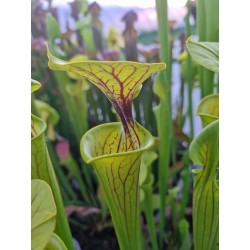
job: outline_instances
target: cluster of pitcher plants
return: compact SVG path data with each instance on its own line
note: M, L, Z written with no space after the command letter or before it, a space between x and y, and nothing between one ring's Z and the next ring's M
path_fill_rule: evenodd
M41 21L33 24L31 99L31 178L32 202L31 227L32 249L40 250L47 249L96 249L92 246L88 246L87 232L104 232L106 228L114 228L116 244L97 249L143 250L149 249L156 250L168 249L173 250L219 250L219 81L218 0L196 0L196 30L194 35L190 25L191 1L187 0L187 14L185 18L185 47L178 59L181 70L181 85L178 102L174 109L172 97L172 41L175 37L168 25L167 0L156 0L159 48L157 56L153 53L148 54L144 62L128 60L128 50L133 47L125 32L122 34L114 29L110 30L107 40L102 37L101 28L102 24L99 18L100 6L96 3L89 5L87 1L75 1L71 3L72 15L75 20L75 35L76 39L72 39L73 30L69 30L62 35L55 10L48 0L48 10L39 17L39 0L34 0L32 4L34 14ZM194 132L194 116L199 116L203 128L196 135ZM194 89L198 89L201 97L198 105L193 108L193 99ZM184 124L188 124L189 130L184 132ZM195 107L197 114L192 114Z

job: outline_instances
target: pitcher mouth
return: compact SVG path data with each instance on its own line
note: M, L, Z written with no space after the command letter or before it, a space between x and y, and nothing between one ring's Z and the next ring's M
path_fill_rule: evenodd
M154 145L154 137L150 134L151 133L137 123L141 130L143 130L144 136L143 134L144 139L142 145L137 149L129 151L125 151L121 152L107 154L94 155L91 153L89 148L92 143L96 143L96 141L91 142L89 138L87 137L92 134L94 133L92 132L98 131L99 133L102 132L97 130L99 130L106 127L106 128L110 127L120 129L123 123L119 122L114 122L112 123L102 124L95 127L87 131L83 136L80 142L80 152L82 157L84 161L88 164L97 160L103 159L106 158L110 158L123 156L137 154L142 153L147 150L153 147Z

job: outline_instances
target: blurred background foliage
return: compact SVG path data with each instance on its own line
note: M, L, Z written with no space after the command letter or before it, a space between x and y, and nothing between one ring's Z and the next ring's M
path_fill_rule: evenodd
M46 143L58 180L73 236L83 249L118 249L117 243L106 203L92 167L85 164L81 158L79 150L80 139L87 130L97 125L118 120L107 99L94 85L72 73L49 71L45 43L47 41L53 55L67 61L96 60L116 61L123 60L143 62L161 62L161 45L159 39L159 28L157 24L157 13L155 8L140 8L102 7L101 2L89 2L85 0L76 0L56 6L52 0L31 0L31 31L32 35L31 46L31 77L42 84L42 88L32 94L31 106L32 112L47 122ZM159 24L168 27L169 54L168 75L171 87L171 116L173 136L170 148L170 161L164 165L170 170L166 181L168 188L164 195L166 202L164 209L165 221L163 238L157 249L192 249L192 184L191 163L188 156L188 148L191 141L201 130L201 121L194 116L196 107L201 98L218 90L218 75L194 63L187 52L185 42L191 35L195 38L199 37L203 41L218 41L217 4L199 0L199 5L194 1L188 1L178 13L177 9L164 9L168 18L166 23ZM145 249L156 249L159 231L159 212L161 204L159 190L158 147L161 140L153 110L159 104L160 99L153 90L155 76L145 81L139 95L133 102L134 118L155 136L156 144L153 150L144 155L140 176L140 187L143 234L145 241ZM207 8L212 9L214 16L204 15Z

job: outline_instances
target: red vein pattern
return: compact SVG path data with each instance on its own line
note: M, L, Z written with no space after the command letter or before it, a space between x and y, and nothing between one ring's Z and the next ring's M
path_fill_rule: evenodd
M153 145L153 138L145 129L135 122L132 116L132 102L137 90L144 81L152 75L166 66L162 63L146 64L131 62L108 62L92 61L68 63L56 58L50 54L48 49L49 66L51 69L72 72L86 78L100 89L107 97L116 111L122 123L114 123L97 126L86 133L81 140L81 151L83 159L89 163L91 162L96 171L103 190L107 199L113 221L121 250L141 250L139 237L140 231L139 227L140 223L138 204L138 186L141 157L142 152L146 150Z
M215 183L215 179L219 166L219 157L217 151L219 147L219 136L218 138L219 125L218 121L216 121L207 126L197 137L190 146L190 158L196 163L203 166L201 170L195 171L194 180L193 205L193 214L194 236L194 244L196 249L207 250L214 250L218 249L218 239L219 217L219 190Z
M53 166L47 150L44 132L45 132L46 124L40 119L32 115L32 126L35 128L36 132L33 137L31 141L31 179L40 179L48 183L51 188L56 205L57 203L56 226L56 230L58 235L62 238L67 245L68 249L73 249L73 243L71 243L72 238L69 238L70 234L70 230L68 224L67 219L65 215L62 198L60 192Z
M126 239L127 244L126 249L135 249L133 248L137 243L137 234L140 230L137 223L139 219L138 208L138 185L140 165L142 151L135 152L132 154L120 154L126 152L126 139L122 134L121 123L115 123L107 125L96 127L86 134L86 137L82 143L84 147L83 151L92 157L97 159L92 162L92 164L96 171L109 205L112 217L116 225L116 229L123 234ZM141 143L141 147L147 147L150 140L153 141L152 137L149 138L149 135L144 128L137 124L138 131L140 135ZM102 156L107 156L103 158Z
M132 100L138 88L145 80L158 71L166 67L164 63L152 63L152 64L132 62L115 62L91 61L68 63L56 58L48 52L49 62L48 66L52 69L72 72L86 78L100 89L107 97L109 99L121 120L125 134L126 140L126 150L128 151L136 149L140 147L140 139L136 131L137 128L132 116Z
M49 170L50 168L49 164L51 164L47 154L46 143L45 144L44 132L46 128L46 124L41 120L34 116L32 116L31 123L31 132L32 136L31 145L31 167L32 179L39 179L46 180L46 181L51 187L51 174Z

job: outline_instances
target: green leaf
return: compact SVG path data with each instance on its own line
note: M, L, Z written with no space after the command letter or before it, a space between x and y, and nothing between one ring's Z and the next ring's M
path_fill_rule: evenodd
M188 78L188 73L190 73L189 70L189 66L188 59L186 59L182 61L181 66L181 72L183 79L187 80ZM192 81L196 81L198 77L198 65L193 59L191 62L190 68L191 66L191 79Z
M144 190L140 188L139 190L140 194L139 196L140 198L140 203L142 203L143 202L145 198L145 194Z
M33 92L40 88L41 86L41 85L38 81L31 79L31 92Z
M88 9L88 1L86 0L79 0L81 8L80 11L82 13L86 13Z
M193 169L194 177L193 208L194 245L196 250L214 250L218 249L218 236L219 214L219 190L216 179L218 174L219 160L219 119L206 126L198 136L194 139L190 145L189 151L191 160L203 168L194 170Z
M51 14L47 14L46 17L46 24L47 34L49 34L49 37L50 41L55 42L53 41L57 38L61 38L61 34L60 27L58 22Z
M157 76L154 83L153 88L154 93L160 98L161 102L165 102L166 100L166 92L167 92L170 90L165 88L163 74L165 73L161 72L157 75ZM157 107L158 107L161 105L159 104Z
M196 42L192 41L190 36L186 42L187 48L194 61L206 68L217 73L219 73L219 43L213 42Z
M172 188L168 190L170 198L171 199L175 200L177 194L180 190L180 187L178 186L174 186L176 187L172 187Z
M148 229L149 231L152 244L152 250L158 250L156 234L155 225L153 206L153 193L152 188L154 181L154 176L152 173L152 163L157 159L157 155L154 151L143 152L140 174L139 178L140 194L140 204L141 210L145 213Z
M177 195L181 190L179 186L175 186L168 189L169 197L169 203L171 211L171 218L173 227L173 231L175 232L177 231L178 221L178 211L179 205L176 201L176 197Z
M108 48L110 48L116 51L120 51L120 48L124 48L125 44L124 39L120 33L116 28L111 28L109 31L107 41L108 39Z
M83 79L81 81L77 81L77 83L73 84L68 84L66 87L67 92L68 92L71 97L75 97L81 93L81 92L89 90L89 85L87 81Z
M157 158L158 157L156 152L152 151L150 151L148 152L143 154L142 157L142 161L145 165L145 167L149 168L152 164Z
M196 114L201 117L202 122L203 126L204 127L211 123L212 122L219 119L219 94L211 94L213 95L209 95L203 98L198 105L197 109Z
M55 133L54 126L58 123L59 119L59 115L55 109L45 102L44 102L40 100L35 100L34 102L38 111L39 111L40 115L42 118L46 123L48 128L47 130L48 138L53 141L54 139L55 141Z
M173 127L171 115L171 108L170 104L171 96L171 85L167 76L166 71L160 71L156 78L154 83L153 88L154 93L158 96L160 100L159 104L155 107L153 109L155 116L157 124L157 132L160 139L158 150L159 159L158 164L158 176L160 199L160 220L159 231L160 245L163 238L163 234L165 223L165 215L166 199L165 199L167 188L167 181L169 173L170 154L173 135Z
M79 30L80 30L82 38L83 38L85 44L86 50L86 51L91 52L95 52L95 45L93 37L93 33L91 25L92 21L92 17L90 13L86 14L88 15L85 15L84 19L80 20L75 23L75 28Z
M46 128L47 128L46 123L39 118L33 115L31 117L31 136L32 138L30 139L34 140L39 139L39 135L40 136L45 132Z
M49 241L46 246L44 250L67 250L66 246L65 245L58 235L57 235L53 233L50 238Z
M37 108L41 114L43 118L43 119L46 123L50 122L54 125L56 125L57 124L59 120L59 116L57 111L55 109L45 102L40 100L35 100L35 103Z
M145 152L142 156L141 168L140 169L139 184L140 186L149 181L149 174L151 173L151 169L149 169L154 161L157 159L157 154L154 152L152 151L148 151L150 152Z
M142 162L141 163L139 178L139 183L140 187L146 180L148 175L148 169L145 164L146 163Z
M45 22L46 24L46 31L49 43L53 52L54 53L59 56L64 57L66 56L65 52L55 43L55 40L59 38L60 40L61 38L61 34L60 27L58 22L51 14L47 13Z
M139 199L138 195L139 190L138 183L139 172L141 157L142 153L154 145L154 138L150 135L148 131L143 128L139 124L135 123L135 128L139 136L140 134L140 148L132 151L127 151L126 144L126 140L123 133L122 124L119 122L100 125L88 131L82 138L80 146L81 155L85 162L92 163L100 182L107 201L115 228L119 243L121 249L140 249L140 242L139 238L140 233L139 224L140 219L138 205L139 207Z
M180 205L178 214L179 219L180 219L184 218L185 214L185 210L188 204L189 200L191 184L191 176L189 166L190 162L188 154L188 152L186 152L183 156L183 161L185 166L183 170L181 171L180 176L183 183L183 184L181 192L182 200L181 198Z
M45 182L41 180L32 180L31 185L32 190L31 199L32 197L31 206L31 238L32 250L43 250L50 238L55 228L56 222L55 217L57 212L56 207L51 189L49 185Z
M80 30L85 28L91 25L91 21L92 19L90 14L87 14L84 19L80 20L75 23L75 28Z
M45 140L45 135L44 135L46 128L46 124L43 120L33 115L31 117L31 130L32 134L31 145L31 179L39 179L43 180L48 183L52 190L53 194L57 207L57 213L56 217L57 222L56 227L56 231L61 238L63 239L69 250L74 250L73 245L72 238L69 227L67 219L65 214L64 207L60 191L55 174L47 148Z
M180 250L190 250L191 248L191 239L189 231L189 224L187 220L186 219L182 219L178 224L178 227L181 240L181 245L179 249Z

